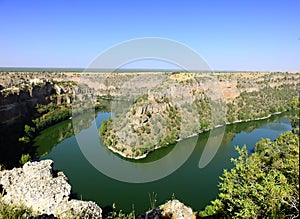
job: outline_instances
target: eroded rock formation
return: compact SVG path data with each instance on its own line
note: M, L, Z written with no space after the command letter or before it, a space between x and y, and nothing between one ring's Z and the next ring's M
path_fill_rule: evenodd
M93 202L89 201L83 201L72 199L70 199L71 191L71 187L67 181L67 177L61 172L56 173L53 169L53 160L45 160L38 162L29 162L24 165L23 168L15 168L11 170L7 170L0 172L0 184L4 191L3 201L9 204L22 205L32 209L34 212L42 214L53 214L58 217L65 218L73 218L78 215L81 218L101 218L101 208Z
M191 208L184 205L184 204L177 200L171 200L160 206L160 208L162 211L162 213L161 213L164 218L185 219L196 219L196 216Z

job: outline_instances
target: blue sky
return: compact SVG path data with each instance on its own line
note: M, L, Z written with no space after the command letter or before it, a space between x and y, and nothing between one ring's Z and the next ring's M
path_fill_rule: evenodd
M200 54L214 70L243 70L300 71L300 1L295 0L279 1L195 1L165 1L161 0L143 1L104 1L66 1L52 0L34 1L0 0L0 66L5 67L85 67L100 53L116 44L126 40L143 37L159 37L173 39L190 47Z

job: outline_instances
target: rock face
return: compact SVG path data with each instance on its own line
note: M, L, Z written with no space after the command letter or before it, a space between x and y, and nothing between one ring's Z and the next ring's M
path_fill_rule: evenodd
M32 87L18 88L8 90L5 92L0 92L0 124L12 124L18 121L28 117L32 117L34 107L38 104L47 104L51 102L55 103L59 105L63 103L72 103L73 88L72 85L65 86L47 82L40 85Z
M160 208L162 211L161 215L165 218L180 219L196 219L196 217L191 208L184 205L184 204L177 200L171 200L166 203L160 206Z
M43 214L53 214L58 217L67 218L71 218L78 216L81 218L101 218L101 208L93 202L89 201L82 201L71 199L70 201L71 187L67 181L67 177L61 172L55 173L53 170L53 160L45 160L38 162L29 162L24 165L23 168L17 168L0 172L0 184L4 190L4 195L2 199L9 204L21 205L22 204L30 208L35 212Z

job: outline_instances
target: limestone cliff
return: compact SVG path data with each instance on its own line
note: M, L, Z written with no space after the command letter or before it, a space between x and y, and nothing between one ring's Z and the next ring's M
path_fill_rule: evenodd
M58 217L63 218L73 218L77 217L84 218L101 218L101 208L93 202L89 201L81 201L70 198L71 192L71 187L67 181L67 177L61 172L55 172L53 169L53 160L45 160L38 162L29 162L24 165L23 168L15 168L11 170L0 171L0 184L4 191L3 201L7 203L7 204L22 205L32 209L37 214L53 214Z
M38 104L46 104L52 102L59 104L64 103L62 102L71 103L72 101L73 90L72 86L65 86L54 83L45 82L41 84L32 86L25 86L20 88L14 87L6 88L0 92L0 124L5 125L15 123L25 118L32 117L34 111L34 107Z
M158 148L163 147L190 136L230 123L260 119L268 117L273 114L288 110L292 99L298 97L299 74L289 73L254 73L250 74L226 73L220 74L175 73L171 74L155 75L149 74L137 79L127 80L115 95L118 99L112 104L112 110L114 117L103 123L99 130L103 142L108 148L124 157L138 159L145 157L148 153Z

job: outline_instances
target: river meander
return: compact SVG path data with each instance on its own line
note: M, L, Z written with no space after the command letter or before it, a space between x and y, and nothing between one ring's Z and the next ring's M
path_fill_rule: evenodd
M222 173L224 169L232 168L231 157L236 157L235 145L241 146L246 144L249 151L252 152L256 142L263 138L269 138L273 140L281 133L291 129L290 121L285 113L280 115L276 115L264 120L227 125L221 146L211 162L204 168L200 169L198 165L200 157L209 136L209 132L182 141L176 145L160 149L151 153L144 159L136 161L130 161L115 154L110 151L100 143L99 148L106 153L107 156L116 161L115 166L125 164L129 168L142 168L137 164L147 163L161 159L168 154L172 154L172 158L168 160L168 165L176 165L180 155L180 150L182 153L191 141L197 141L196 146L188 160L176 170L166 177L156 181L145 183L128 183L119 181L111 178L103 174L91 165L82 152L73 133L72 124L71 120L65 121L55 125L41 132L34 142L36 149L37 156L41 159L50 159L54 160L55 169L61 170L68 176L73 192L79 199L92 200L99 204L102 207L108 206L115 202L117 208L129 212L134 204L135 212L142 213L149 209L150 205L149 200L149 193L157 193L157 204L162 204L173 196L186 204L196 210L201 209L217 196L219 177ZM103 119L107 119L110 113L100 112L96 115L95 123L99 127ZM115 167L112 161L107 168L113 171ZM161 167L153 165L152 170L154 172L158 171ZM175 147L179 147L179 153L170 153Z

